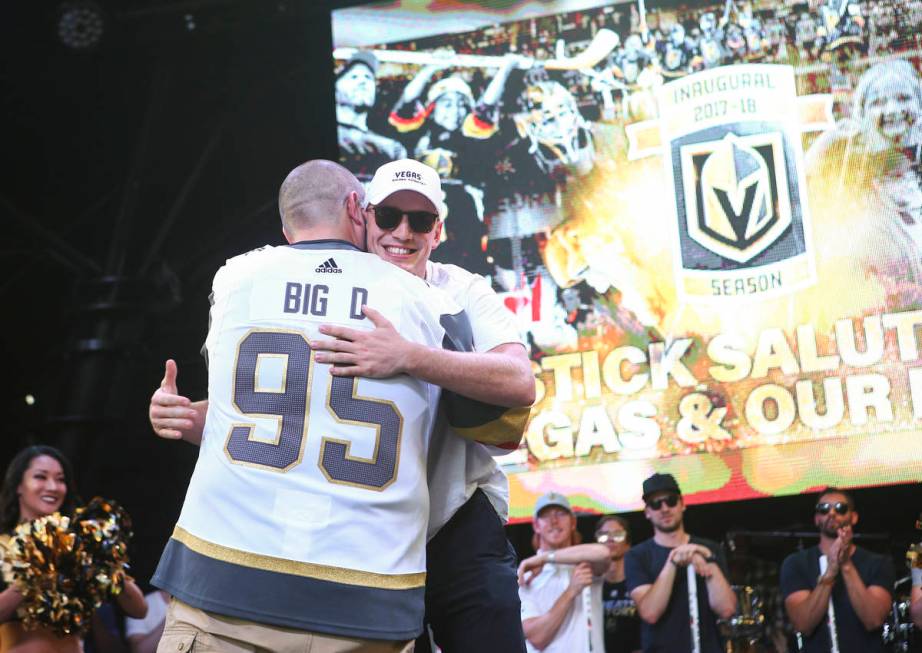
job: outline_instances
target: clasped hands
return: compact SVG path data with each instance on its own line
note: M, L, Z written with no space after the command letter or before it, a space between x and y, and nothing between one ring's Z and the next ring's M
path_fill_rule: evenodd
M850 564L852 553L852 544L853 532L851 526L845 526L838 529L838 534L831 546L827 558L827 568L821 579L832 582L844 566Z
M712 557L712 552L706 546L690 543L672 549L666 561L671 563L677 567L682 568L692 565L698 575L706 578L710 578L714 571L708 559Z

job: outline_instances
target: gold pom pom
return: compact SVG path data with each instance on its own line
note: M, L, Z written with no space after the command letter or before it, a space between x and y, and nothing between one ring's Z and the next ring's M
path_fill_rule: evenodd
M71 519L57 513L21 524L16 528L1 566L4 580L24 596L18 614L27 629L45 627L60 635L80 634L88 630L93 612L105 601L120 593L128 576L127 542L131 536L131 521L126 512L115 503L97 497L85 506L77 509Z

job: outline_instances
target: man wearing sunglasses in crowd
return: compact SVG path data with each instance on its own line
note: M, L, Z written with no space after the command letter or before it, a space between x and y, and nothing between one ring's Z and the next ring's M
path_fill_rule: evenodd
M464 309L471 322L474 351L463 353L416 346L402 337L382 314L366 306L363 312L375 328L364 332L337 325L322 326L321 332L334 338L310 342L316 362L336 365L330 369L332 375L388 378L405 373L469 398L483 398L491 404L527 412L535 397L535 384L526 350L519 338L513 317L483 278L458 267L429 262L429 254L439 243L445 209L438 173L418 161L403 159L380 166L367 188L365 210L367 251L417 276L447 293ZM518 441L489 446L465 440L448 428L441 413L430 443L427 473L430 493L427 555L426 618L443 653L489 652L520 653L525 647L521 625L514 550L506 539L503 525L508 513L508 481L491 456L518 447ZM179 395L169 365L163 384L151 399L150 416L155 432L164 437L179 437L197 443L208 401L191 403ZM416 653L425 653L430 649L426 632L416 643ZM181 417L184 421L178 430L174 420Z
M852 540L858 517L852 495L835 488L828 488L819 495L815 509L814 522L820 533L819 545L789 555L782 564L780 583L787 613L793 625L803 636L805 653L825 653L836 650L840 653L872 653L884 650L881 632L883 624L892 606L892 590L895 576L891 558L872 553L854 544ZM821 569L821 556L825 556L825 570Z
M689 534L684 530L683 518L685 507L679 486L672 475L655 473L643 482L644 514L654 527L654 536L632 548L625 557L626 582L641 619L642 650L648 653L690 653L693 649L687 569L691 565L695 571L701 653L720 653L722 649L717 629L717 618L729 618L736 610L736 597L727 580L728 575L726 559L718 543Z
M603 577L602 593L604 620L604 631L605 653L638 653L640 649L640 622L636 612L636 606L627 589L624 567L624 559L631 546L630 528L627 520L618 515L608 515L601 518L596 526L595 537L597 543L604 544L610 552L610 565Z

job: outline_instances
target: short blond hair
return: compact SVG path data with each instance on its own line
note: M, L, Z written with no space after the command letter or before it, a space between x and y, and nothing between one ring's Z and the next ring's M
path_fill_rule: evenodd
M329 160L318 159L305 162L290 172L279 189L279 212L283 227L289 233L312 227L323 223L333 223L341 219L344 204L350 193L356 192L361 203L364 198L364 190L361 184L351 172L341 165Z

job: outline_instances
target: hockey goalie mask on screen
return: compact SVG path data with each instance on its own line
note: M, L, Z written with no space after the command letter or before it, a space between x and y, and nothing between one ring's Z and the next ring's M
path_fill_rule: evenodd
M594 165L594 147L589 125L579 112L574 98L560 83L552 81L540 81L526 88L524 102L526 111L515 118L519 133L529 139L530 145L529 151L535 158L541 170L550 175L566 172L579 176L589 173Z

